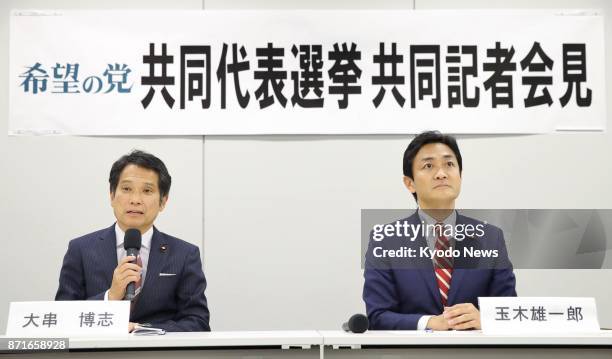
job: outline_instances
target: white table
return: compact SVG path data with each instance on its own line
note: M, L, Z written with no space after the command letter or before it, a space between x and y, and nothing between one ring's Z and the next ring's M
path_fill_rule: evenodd
M149 359L166 358L357 358L400 358L411 357L456 359L481 357L498 359L523 357L552 358L556 359L569 358L612 358L612 331L604 331L595 334L581 335L485 335L478 331L452 332L388 331L372 331L361 334L353 334L340 331L238 331L234 332L190 333L169 333L163 336L141 336L127 335L119 337L79 338L70 338L70 353L38 353L35 357L58 358L64 357L93 359L100 358L145 358ZM11 357L25 358L17 354L2 355L2 359Z
M80 350L89 349L148 348L175 348L179 347L196 348L204 348L227 347L231 348L248 347L277 347L281 349L289 349L293 348L306 349L323 344L323 339L318 331L218 331L203 333L168 333L162 336L145 336L127 335L122 337L92 338L70 338L70 349Z
M374 358L381 357L390 358L411 356L422 358L441 358L450 359L483 357L487 358L494 357L495 359L525 357L542 359L547 358L578 358L582 359L591 358L612 358L612 331L603 331L593 334L575 335L562 334L546 335L542 334L536 335L519 334L515 335L486 335L479 331L458 331L436 332L412 331L369 331L363 334L355 334L338 331L318 331L322 335L326 349L324 354L326 358Z
M284 358L321 358L323 349L323 339L318 331L242 331L222 332L218 331L205 333L170 333L160 336L137 336L130 334L114 337L74 337L69 339L70 352L43 353L29 354L36 357L53 358L82 358L91 359L102 358L106 359L117 358L145 358L149 359L166 358ZM13 357L22 359L26 356L19 354L5 354L0 357L4 359Z

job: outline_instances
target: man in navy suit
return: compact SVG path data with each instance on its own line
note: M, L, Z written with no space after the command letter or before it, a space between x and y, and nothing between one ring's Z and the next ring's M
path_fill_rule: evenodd
M416 136L406 149L403 161L404 183L417 202L419 208L413 215L397 222L398 234L400 228L430 228L434 230L414 232L412 240L400 239L394 233L379 241L371 240L366 256L363 296L370 322L370 329L387 330L448 330L481 329L477 298L481 296L516 296L515 277L507 253L502 231L496 227L462 215L455 210L455 201L461 189L462 159L455 138L433 130ZM459 236L458 228L474 228L475 235ZM475 250L481 253L490 253L488 258L469 257ZM462 255L455 257L447 255L454 249ZM415 256L408 256L410 250Z
M132 300L129 332L138 324L147 323L154 327L172 331L209 331L209 312L205 295L206 281L203 271L198 247L159 231L153 225L156 218L166 205L171 183L171 178L164 163L157 157L141 151L134 151L118 159L112 166L109 177L111 205L117 220L111 227L94 232L70 241L62 266L56 300L124 300L128 283L135 282L137 296ZM127 256L123 244L125 230L136 228L142 233L142 244L138 258Z

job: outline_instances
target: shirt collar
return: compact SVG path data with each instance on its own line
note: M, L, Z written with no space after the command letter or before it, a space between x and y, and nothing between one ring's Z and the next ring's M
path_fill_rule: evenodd
M143 234L142 235L142 239L141 246L150 250L152 238L153 232L153 226L150 226L152 227L148 230ZM125 232L121 229L117 223L115 223L116 245L118 247L119 247L123 248L123 244L125 235Z
M424 211L419 209L418 212L419 217L421 221L425 222L425 224L435 225L439 222ZM453 210L449 216L441 222L445 225L450 225L454 226L456 223L457 215L457 211Z

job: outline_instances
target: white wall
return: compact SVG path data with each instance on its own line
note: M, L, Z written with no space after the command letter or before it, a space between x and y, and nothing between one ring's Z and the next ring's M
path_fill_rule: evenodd
M401 183L401 156L412 136L274 136L210 137L202 138L7 137L8 93L8 15L11 8L159 8L170 7L190 9L309 8L381 9L438 8L599 8L610 14L612 5L605 1L390 1L286 1L225 0L185 1L94 1L84 4L76 0L50 1L0 1L1 15L0 39L4 54L0 61L0 131L0 227L4 228L0 299L0 332L4 331L9 301L53 298L62 257L69 239L112 223L113 217L108 201L107 178L111 163L120 155L136 147L153 152L165 160L174 179L169 206L159 219L158 228L199 245L204 237L204 266L209 285L207 293L211 310L211 324L214 330L267 329L335 329L353 312L363 312L359 232L360 208L414 208L414 202ZM612 201L612 169L608 159L612 149L612 135L595 133L530 136L459 136L464 161L464 185L458 206L466 208L609 208ZM526 271L517 271L519 295L569 295L596 296L602 325L612 326L612 309L607 305L612 295L610 285L612 270ZM610 43L612 25L606 21L606 44ZM612 63L612 48L606 47L606 63ZM29 252L28 258L11 254ZM609 70L606 83L612 83Z

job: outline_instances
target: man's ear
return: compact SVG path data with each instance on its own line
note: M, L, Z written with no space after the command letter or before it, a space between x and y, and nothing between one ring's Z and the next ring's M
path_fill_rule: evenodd
M416 188L415 188L413 179L407 176L404 176L403 179L404 184L407 189L412 193L416 193Z
M168 195L167 195L163 197L162 198L160 202L160 212L163 211L168 200Z

